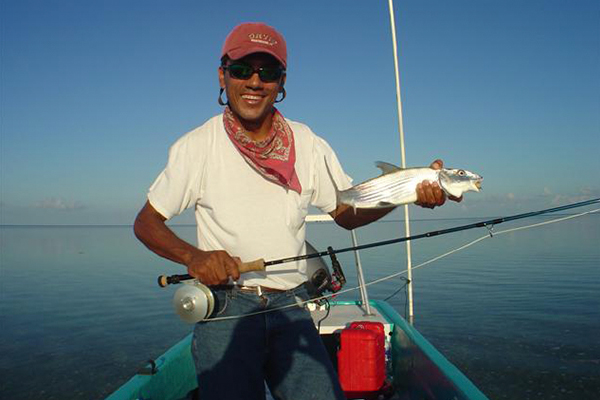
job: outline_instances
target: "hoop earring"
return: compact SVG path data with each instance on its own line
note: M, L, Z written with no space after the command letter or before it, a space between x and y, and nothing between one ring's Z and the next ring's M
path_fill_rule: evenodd
M275 103L278 103L284 100L286 96L286 93L285 88L282 88L281 92L279 92L283 94L282 95L281 99L277 100L275 100Z
M220 90L218 98L218 104L222 106L225 106L229 103L225 103L222 99L222 95L224 91L224 88L220 88Z

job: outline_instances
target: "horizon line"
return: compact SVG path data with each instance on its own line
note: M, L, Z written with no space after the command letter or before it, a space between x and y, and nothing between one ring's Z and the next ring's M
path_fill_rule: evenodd
M0 224L0 227L133 227L133 224ZM503 216L488 216L484 217L458 217L436 218L411 218L410 221L432 221L455 220L487 219L500 218ZM177 227L194 227L198 224L192 223L177 223L175 224L167 224L168 226ZM539 215L535 217L544 217L576 215L576 213L558 213L554 214ZM406 221L403 219L389 219L385 220L379 220L371 223L381 223L402 222ZM310 221L310 223L329 223L336 222L333 220L329 220L325 221Z

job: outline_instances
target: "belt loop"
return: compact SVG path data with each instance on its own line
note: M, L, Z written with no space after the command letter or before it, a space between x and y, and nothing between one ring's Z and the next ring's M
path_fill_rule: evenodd
M256 287L257 292L257 296L261 297L263 293L262 294L262 289L260 285Z

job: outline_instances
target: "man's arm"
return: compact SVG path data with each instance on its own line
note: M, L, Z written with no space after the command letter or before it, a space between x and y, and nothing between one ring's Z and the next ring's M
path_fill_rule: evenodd
M230 256L226 251L202 251L181 239L165 224L166 218L153 208L151 203L147 202L137 216L134 225L134 232L136 236L145 246L158 255L186 266L189 274L197 278L205 284L210 285L223 284L227 283L230 277L234 280L238 280L240 275L238 267L241 260Z
M356 211L350 206L343 204L339 204L335 210L329 213L338 225L349 230L357 228L366 225L379 219L391 212L395 207L372 209L356 209ZM446 200L446 194L436 182L423 181L417 185L416 189L417 193L417 200L415 204L425 208L432 208L443 205ZM430 168L437 170L443 168L443 161L438 159L431 164ZM451 200L461 202L462 198L449 197Z
M339 204L336 209L329 213L330 215L338 225L348 230L351 230L366 225L379 219L391 212L395 207L371 209L361 209L359 208L355 211L352 207L345 204Z

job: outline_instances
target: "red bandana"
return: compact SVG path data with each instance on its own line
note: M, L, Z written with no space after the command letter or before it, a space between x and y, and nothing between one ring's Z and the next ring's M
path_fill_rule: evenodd
M251 166L266 179L301 194L302 188L295 170L295 162L296 158L293 132L279 111L275 109L273 117L272 127L267 138L262 141L256 142L246 135L243 127L237 120L228 106L224 110L223 118L225 129L230 139L247 162Z

